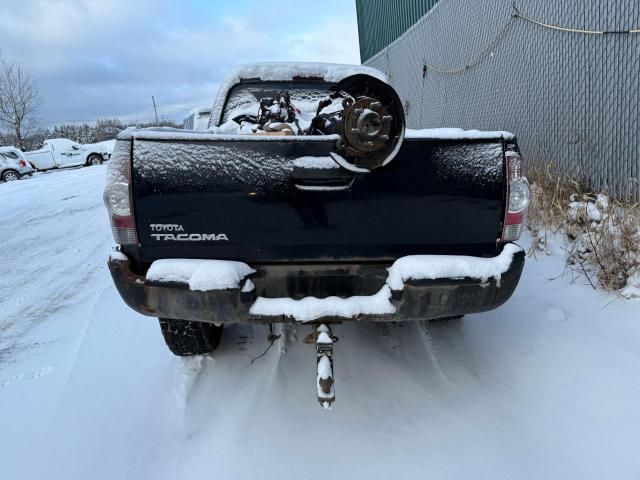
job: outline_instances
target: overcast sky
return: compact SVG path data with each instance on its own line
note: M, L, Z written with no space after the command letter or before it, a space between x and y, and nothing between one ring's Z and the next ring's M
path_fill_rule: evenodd
M0 0L0 48L4 56L22 63L36 78L43 100L40 116L42 126L75 121L92 121L99 117L120 117L127 120L149 121L152 117L151 95L155 96L160 116L181 120L191 108L211 102L221 80L235 64L258 61L296 60L360 63L354 0L283 0L271 1L249 0L54 0Z

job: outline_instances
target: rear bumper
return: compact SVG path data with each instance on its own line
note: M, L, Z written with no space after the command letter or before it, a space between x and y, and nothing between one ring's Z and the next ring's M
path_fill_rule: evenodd
M258 296L275 298L280 297L300 298L312 292L319 297L334 295L338 291L346 296L375 293L384 283L387 274L386 265L296 266L288 265L252 266L258 271L250 278L256 287L252 292L243 292L239 289L207 291L192 291L184 284L152 283L131 270L129 261L112 259L108 265L115 284L121 296L128 306L142 314L156 317L199 321L219 324L248 322L259 323L287 322L294 319L282 315L272 316L253 315L248 312ZM354 317L323 317L313 321L345 321L349 320L392 321L427 320L487 311L497 308L508 300L513 293L522 273L525 258L524 251L514 253L509 269L502 275L498 286L493 279L485 283L471 278L406 281L402 291L392 291L391 302L397 311L393 314L375 315L358 315Z

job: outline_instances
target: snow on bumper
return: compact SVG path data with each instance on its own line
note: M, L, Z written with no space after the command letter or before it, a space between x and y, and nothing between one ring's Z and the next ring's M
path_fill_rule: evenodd
M427 320L492 310L507 301L515 289L523 269L525 254L519 247L509 244L498 257L488 259L469 257L419 256L400 259L389 268L385 265L270 265L249 267L235 262L192 261L179 265L180 275L173 277L164 260L163 275L157 276L158 267L152 267L146 277L132 272L129 261L119 256L111 256L109 267L119 293L129 306L140 313L151 316L209 322L218 324L247 322L266 323L289 321L316 322L355 320L382 321ZM214 289L193 288L193 276L198 268L211 268L206 277L211 278L219 266L234 275L234 285L213 282Z
M164 259L153 262L146 275L146 280L159 283L178 283L187 284L190 290L203 291L234 289L239 288L247 276L256 272L252 268L241 262L218 260L172 259Z

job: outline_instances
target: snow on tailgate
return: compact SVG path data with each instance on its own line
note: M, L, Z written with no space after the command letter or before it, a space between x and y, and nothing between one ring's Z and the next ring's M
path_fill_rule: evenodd
M431 129L406 129L405 134L405 138L412 139L454 140L470 140L497 139L514 140L516 136L512 133L507 131L492 131L470 130L465 130L458 128L435 128Z
M306 156L295 159L293 163L294 167L312 169L336 169L341 167L329 156L323 156L317 157Z

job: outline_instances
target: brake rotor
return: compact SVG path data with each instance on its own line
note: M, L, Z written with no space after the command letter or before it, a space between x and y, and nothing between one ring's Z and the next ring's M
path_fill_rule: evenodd
M404 111L397 93L391 86L377 79L367 75L355 75L340 82L339 87L350 95L343 100L343 112L341 126L341 137L337 144L341 159L339 163L343 167L360 173L373 170L389 163L395 156L404 137Z
M375 99L368 97L360 97L347 108L343 115L343 130L346 141L345 150L348 155L363 156L383 148L390 138L391 126L393 118L389 113L382 103Z

